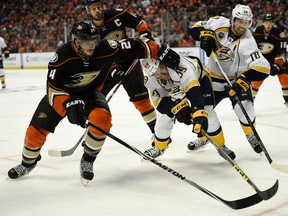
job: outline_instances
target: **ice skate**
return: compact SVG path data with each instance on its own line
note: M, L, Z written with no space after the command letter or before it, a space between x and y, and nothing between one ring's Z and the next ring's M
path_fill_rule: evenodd
M157 147L152 147L152 148L145 150L144 153L145 154L148 156L150 156L150 157L155 159L156 158L164 154L164 150L162 150L162 151L156 148Z
M5 89L6 87L6 83L4 82L2 82L2 89Z
M9 178L13 179L17 179L29 174L36 166L37 162L41 160L41 156L40 154L37 158L35 163L31 165L26 165L23 163L16 166L12 168L8 171L8 174Z
M197 149L205 148L207 146L208 140L204 141L200 139L196 139L198 140L191 141L187 146L189 150L194 151L199 150Z
M288 109L288 102L285 102L284 104Z
M144 151L144 155L145 153L146 155L151 157L155 159L156 158L164 154L165 150L169 147L168 146L172 141L172 140L170 137L168 141L167 148L164 150L160 150L155 147L154 140L151 145L152 145L152 148L150 148ZM145 157L144 160L146 160Z
M248 141L253 149L256 153L261 153L262 151L262 149L259 142L255 136L256 135L251 134L253 135L246 136Z
M220 148L229 156L231 160L234 160L236 157L235 153L224 145L224 146L218 148ZM220 156L224 158L225 160L225 158L222 153L218 150L217 150Z
M80 162L80 174L81 178L80 179L81 183L85 186L87 186L89 182L93 179L94 175L93 170L93 162L89 162L85 160L84 159L83 155Z

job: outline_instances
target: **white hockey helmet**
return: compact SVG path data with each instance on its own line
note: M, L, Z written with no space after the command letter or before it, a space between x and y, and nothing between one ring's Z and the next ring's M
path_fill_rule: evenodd
M149 75L151 75L155 74L156 70L159 68L160 62L158 60L154 59L141 59L140 61L143 72Z
M249 6L245 5L237 4L233 10L232 11L232 23L233 23L235 18L237 18L242 20L249 21L249 25L248 27L250 28L252 24L253 15L251 10Z

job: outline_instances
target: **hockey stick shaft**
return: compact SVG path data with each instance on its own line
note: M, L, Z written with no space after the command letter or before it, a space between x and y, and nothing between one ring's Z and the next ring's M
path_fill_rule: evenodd
M263 200L267 200L271 198L277 193L278 189L278 180L276 180L275 184L270 188L265 191L260 191L258 188L252 181L248 176L223 150L222 148L217 145L214 141L206 132L202 130L201 132L209 141L218 151L220 151L223 156L229 163L242 177L257 193Z
M249 125L260 144L261 147L269 163L271 164L272 168L282 172L288 172L288 166L274 163L268 152L261 139L252 122L243 105L241 101L237 95L234 96L234 97L236 101L243 113ZM233 86L223 69L221 65L215 52L213 51L212 50L211 54L214 60L218 66L222 74L226 81L229 85L231 87Z
M112 93L111 93L107 99L107 102L109 102L117 91L121 85L123 81L121 80L120 80L117 85L114 89ZM138 59L135 59L127 70L125 74L126 77L132 70L137 63L138 61Z
M188 179L184 176L178 172L171 168L159 162L145 154L136 148L123 141L117 137L106 131L100 127L92 123L87 120L87 126L89 125L90 126L101 132L130 150L159 167L176 177L181 180L182 180L198 189L209 196L218 201L233 209L241 209L249 207L263 201L263 200L257 193L248 197L243 198L241 199L230 201L225 200L213 193L207 189L199 185L193 181Z

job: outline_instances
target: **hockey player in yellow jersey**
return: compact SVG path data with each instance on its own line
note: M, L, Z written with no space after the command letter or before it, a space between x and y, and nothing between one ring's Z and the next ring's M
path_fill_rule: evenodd
M214 122L219 122L217 115L214 109L214 97L210 79L208 74L203 69L202 65L199 59L193 56L187 57L174 52L174 59L179 57L179 63L176 68L172 68L154 59L142 59L141 63L145 77L145 85L149 91L150 97L154 105L158 112L155 128L155 136L151 148L143 152L153 158L158 157L164 153L171 141L170 137L176 120L189 126L193 124L191 131L199 135L197 136L202 138L201 129L208 132L210 131L214 131L219 123L215 124ZM222 144L225 143L220 143L219 147L233 160L235 159L235 153ZM194 146L195 151L203 146L201 146ZM174 51L167 46L166 50L172 52ZM160 48L163 49L164 45ZM215 141L218 145L217 140ZM218 153L222 156L220 152Z
M232 20L221 16L212 17L207 21L200 21L194 24L189 30L191 36L196 40L200 41L200 46L206 53L209 58L207 67L211 76L216 102L216 106L220 103L222 99L229 97L231 100L233 108L240 122L242 128L250 144L256 153L261 153L262 149L260 143L256 138L242 110L235 100L235 94L239 97L252 123L255 127L255 113L250 82L264 80L270 74L270 67L269 63L260 52L249 28L252 23L253 16L249 6L238 4L232 11ZM216 53L217 57L222 68L233 85L233 87L228 89L228 84L211 54L212 50ZM220 123L217 130L215 130L212 137L224 143L224 135ZM189 144L192 149L195 143L201 142L204 146L205 141L201 140L197 140Z

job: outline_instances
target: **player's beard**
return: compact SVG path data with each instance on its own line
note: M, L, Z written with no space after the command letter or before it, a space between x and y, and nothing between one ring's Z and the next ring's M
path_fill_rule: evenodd
M92 15L93 20L97 22L102 21L103 17L103 13L98 13L100 14L97 14L93 16Z

